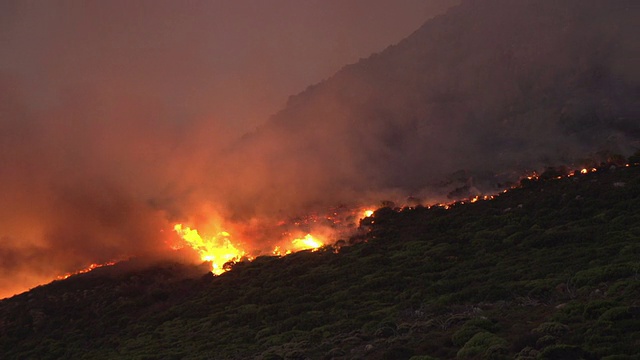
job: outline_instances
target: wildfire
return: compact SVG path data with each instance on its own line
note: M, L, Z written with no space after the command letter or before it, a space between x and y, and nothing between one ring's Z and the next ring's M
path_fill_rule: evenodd
M325 244L310 234L308 234L301 238L296 238L291 241L291 246L276 246L273 252L274 255L280 256L289 254L295 252L305 250L311 250L315 251Z
M108 262L106 263L100 264L94 263L90 264L87 268L74 272L63 275L57 277L57 280L63 280L75 275L86 273L87 273L97 268L114 265L116 263L114 262Z
M212 273L219 275L228 270L224 266L226 263L238 261L243 258L251 260L253 259L245 255L248 253L238 245L231 242L231 235L225 231L219 232L216 236L205 237L201 236L196 229L192 229L181 224L176 224L173 229L183 240L187 245L198 253L202 261L210 262L212 267ZM316 250L323 246L324 242L310 234L289 241L284 241L273 249L272 254L278 256L282 256L290 254L294 252L305 250ZM180 249L180 246L173 246L174 250Z
M363 219L373 217L374 211L370 207L348 208L341 206L332 209L328 215L320 216L314 213L288 220L282 220L276 223L276 226L285 228L296 227L296 231L290 232L286 230L282 233L282 237L271 252L272 255L283 256L299 251L308 250L314 251L324 246L326 242L309 233L302 237L297 237L292 240L286 240L292 237L292 233L303 234L311 228L323 223L333 229L334 234L340 234L340 229L352 229L355 225L354 218ZM237 261L243 258L252 260L238 244L231 244L231 235L227 232L223 231L212 237L204 238L194 229L178 224L173 228L182 238L186 244L198 252L203 261L208 261L212 263L212 272L217 275L225 272L224 263ZM464 200L456 200L449 203L437 203L427 207L448 210L458 205L469 204L495 199L499 194L493 195L476 195ZM574 176L579 173L584 174L598 171L598 168L583 168L579 170L569 172L563 175L557 175L552 178L556 179ZM533 181L538 181L544 178L534 171L521 178ZM509 189L505 189L500 193L505 194L511 189L516 189L519 185L513 185ZM374 224L373 219L366 224ZM180 249L181 245L173 248ZM85 271L89 271L96 266Z
M203 261L211 262L212 272L217 275L221 274L225 271L224 264L231 261L238 261L245 255L244 251L239 249L231 243L231 235L227 232L223 231L213 236L207 238L203 238L196 229L192 229L177 223L174 227L174 231L179 234L184 241L193 249L197 251Z
M326 244L328 239L337 235L342 236L355 229L356 223L354 219L362 220L374 216L374 210L370 207L347 208L342 206L332 209L329 215L323 217L313 214L288 220L282 220L276 223L275 226L286 228L279 239L272 243L277 244L270 253L276 256L284 256L295 252L307 250L316 251ZM187 246L196 251L202 261L211 262L211 272L217 276L228 270L226 263L244 260L253 260L246 250L251 250L254 255L258 254L252 249L243 249L241 243L232 243L232 237L230 233L225 231L218 231L214 236L201 236L197 230L181 224L175 224L174 230L184 242L180 244L168 245L174 250L179 250ZM437 203L426 207L428 208L439 208L447 210L457 205L468 203L475 203L494 199L497 195L476 195L465 200L459 200L448 203ZM74 275L86 273L101 267L114 265L115 261L100 264L94 263L78 271L57 276L58 280L66 279ZM330 229L331 236L324 232L326 238L322 239L309 233L303 236L294 238L293 234L303 234L311 229L318 229L320 219L324 222L322 226ZM558 179L579 175L600 171L596 168L582 168L553 178ZM541 178L535 171L522 178L535 181ZM501 193L503 194L519 186L515 185L508 189L504 189ZM290 228L295 226L296 230L289 232ZM263 249L258 253L264 253L268 249ZM374 224L373 219L366 224ZM629 167L630 163L624 166Z

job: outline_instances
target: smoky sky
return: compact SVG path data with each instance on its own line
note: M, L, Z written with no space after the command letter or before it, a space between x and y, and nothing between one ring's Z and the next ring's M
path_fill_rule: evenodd
M496 193L517 182L525 173L555 166L581 167L606 161L614 155L629 155L640 148L640 111L637 95L640 84L637 67L638 49L633 30L638 17L638 8L633 1L575 0L548 2L533 0L469 0L427 23L403 41L338 72L329 79L289 99L286 107L258 129L245 137L221 161L219 191L209 192L228 202L236 216L319 207L356 200L379 205L381 199L393 200L401 206L408 196L432 203L462 194Z
M160 1L60 2L41 4L30 2L4 2L2 33L3 55L0 63L2 71L19 79L21 88L29 94L30 107L46 108L60 103L65 93L95 91L100 94L144 97L167 103L181 112L191 111L191 116L209 117L229 128L241 132L260 123L284 104L286 98L331 75L340 68L402 39L420 26L427 19L454 2L441 0L385 1L308 1L275 0L271 1Z
M162 256L173 236L170 231L173 221L207 222L207 217L218 214L220 194L232 192L228 186L229 177L218 158L243 134L254 130L285 105L289 97L333 75L339 69L401 40L430 18L458 2L450 0L339 0L284 0L256 1L50 1L3 1L0 5L0 240L0 296L7 296L88 265L133 256Z

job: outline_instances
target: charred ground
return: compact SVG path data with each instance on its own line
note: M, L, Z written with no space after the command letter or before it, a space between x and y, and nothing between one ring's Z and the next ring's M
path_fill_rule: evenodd
M359 359L501 358L594 359L617 355L616 359L635 359L640 345L640 214L640 167L604 167L595 172L557 179L528 181L495 199L450 207L380 209L364 224L366 235L344 241L352 245L278 257L263 257L235 264L232 270L220 276L204 275L205 269L174 264L120 264L42 286L0 302L0 351L5 359L116 359Z

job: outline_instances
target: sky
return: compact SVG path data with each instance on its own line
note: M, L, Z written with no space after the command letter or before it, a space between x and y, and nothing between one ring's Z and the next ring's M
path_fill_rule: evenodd
M165 253L168 228L175 221L193 220L189 209L205 217L215 215L215 206L195 196L217 176L206 164L216 161L216 153L246 132L250 132L283 107L289 97L326 78L345 66L402 40L427 20L454 4L455 0L339 0L167 1L0 1L0 219L0 299L89 265L127 257Z
M26 96L30 107L40 109L54 108L75 92L103 96L141 97L148 101L162 102L180 112L189 112L173 121L184 122L196 117L206 117L235 132L241 132L257 125L284 105L287 98L328 77L345 65L383 49L409 35L425 21L451 4L452 0L353 0L185 1L52 1L45 4L33 1L4 1L1 22L3 55L0 59L0 71Z

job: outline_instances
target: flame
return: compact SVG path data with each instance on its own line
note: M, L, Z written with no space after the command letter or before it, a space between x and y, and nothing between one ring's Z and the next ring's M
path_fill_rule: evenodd
M228 270L226 263L238 261L242 259L253 260L240 245L231 243L231 233L224 231L219 231L216 235L203 238L197 230L181 224L175 224L174 230L184 242L183 244L168 244L172 250L181 250L186 244L198 253L202 261L210 262L212 274L219 275ZM272 254L278 256L284 256L298 251L309 250L315 251L325 245L326 241L308 233L304 236L288 241L283 241L273 249ZM344 210L337 210L324 217L334 225L351 222L354 217L361 219L372 217L375 211L370 208L357 207L345 210L350 212L345 216ZM314 213L291 221L281 220L274 225L285 228L287 225L306 226L316 223L323 218ZM87 273L97 268L114 265L114 261L100 264L94 262L86 268L78 271L57 276L58 280L66 279L74 275ZM495 199L499 194L493 195L478 195L468 198L468 203L473 203ZM427 206L430 208L437 207L447 210L458 204L465 204L465 201L454 201L449 203L439 203ZM574 170L565 175L556 177L556 180L577 175L579 170ZM579 173L584 174L598 171L598 168L582 168ZM535 171L523 177L532 180L538 180L539 176ZM500 193L505 194L511 189L516 189L516 184L509 189L505 189ZM283 237L290 237L292 233L284 232ZM624 166L631 167L630 163Z
M235 262L241 259L253 260L253 257L247 256L247 252L238 244L231 243L231 234L225 231L222 231L213 236L207 237L201 236L197 230L181 224L176 224L173 229L182 239L184 243L197 252L202 261L210 262L212 268L211 272L218 276L229 269L223 265L230 262ZM278 256L284 256L298 251L307 250L316 250L323 246L325 242L310 234L289 241L285 241L275 247L271 254ZM181 246L171 246L175 251L183 247Z
M94 263L90 264L87 268L79 270L75 272L65 274L57 277L57 280L63 280L75 275L86 273L87 273L97 268L108 266L111 266L115 264L115 262L108 262L106 263L100 264Z
M175 224L174 231L179 234L184 241L193 249L197 251L203 261L211 262L212 272L217 275L225 272L224 265L226 263L240 260L245 254L244 250L239 249L231 243L231 235L225 231L219 232L217 235L203 239L196 229L192 229L181 224Z
M308 234L301 238L296 238L292 240L290 246L280 245L276 246L272 252L274 255L281 256L293 253L298 251L309 250L315 251L324 245L323 241L320 240L310 234Z
M322 242L315 238L311 234L307 234L304 238L297 238L292 241L292 245L295 251L306 250L313 249L311 250L316 250L322 246L324 246Z

